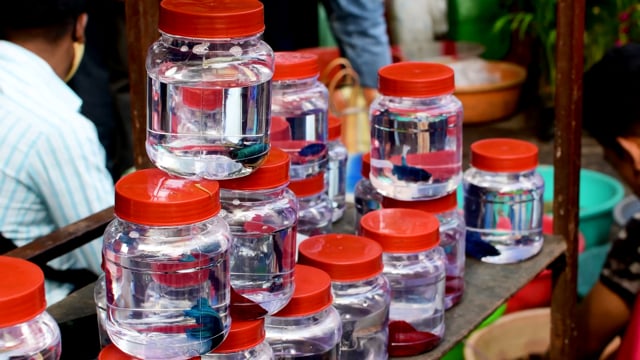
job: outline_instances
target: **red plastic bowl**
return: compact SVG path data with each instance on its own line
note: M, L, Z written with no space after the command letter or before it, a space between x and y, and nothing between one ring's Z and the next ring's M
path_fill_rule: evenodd
M507 302L507 308L505 313L509 313L526 309L550 306L551 301L552 279L552 273L550 269L545 269L526 285L512 296ZM544 215L543 220L543 234L553 234L553 218L548 215ZM579 253L583 252L585 248L585 240L583 234L579 232L578 236L579 242Z

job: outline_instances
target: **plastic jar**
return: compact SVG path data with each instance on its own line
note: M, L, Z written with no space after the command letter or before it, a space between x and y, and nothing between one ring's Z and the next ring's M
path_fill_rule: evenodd
M170 173L191 178L225 179L246 176L263 162L269 149L270 92L274 61L272 49L260 39L264 30L263 4L256 0L205 2L198 0L163 0L160 4L158 28L162 36L148 50L146 65L148 76L148 111L146 149L150 159L158 167Z
M465 171L463 180L464 192L464 212L466 227L466 241L467 255L478 258L485 262L498 264L513 263L527 259L537 254L543 246L543 235L542 231L544 180L536 170L538 163L538 149L535 144L521 140L502 138L494 138L474 142L471 146L470 168Z
M264 318L261 319L244 321L233 319L229 334L222 344L212 352L202 356L203 360L209 359L214 360L269 360L274 359L274 354L269 344L265 339Z
M100 347L102 348L110 344L111 341L106 330L107 309L106 300L106 286L105 275L103 272L96 281L94 285L94 300L96 307L96 312L98 329L99 341Z
M297 233L310 236L329 233L332 229L332 204L325 190L324 173L319 174L302 180L291 180L288 186L291 191L295 194L298 200L298 218Z
M329 234L310 237L300 244L298 263L316 267L327 272L331 279L334 300L333 305L340 314L342 322L341 359L355 360L368 359L387 359L387 353L390 297L390 288L388 280L383 274L382 247L373 240L359 236L344 234Z
M0 358L5 359L29 359L58 360L61 355L61 337L60 330L55 320L50 316L46 310L44 275L41 269L33 263L22 259L0 255Z
M342 142L341 137L342 123L341 118L331 115L329 117L328 143L329 155L329 161L325 176L325 180L327 188L328 196L332 203L333 213L332 217L333 223L343 217L346 207L346 192L347 170L348 151L346 147Z
M271 109L273 115L284 117L290 125L291 133L291 141L272 143L276 146L288 152L291 160L291 167L290 172L292 180L301 179L318 174L326 170L328 157L327 137L328 129L328 88L318 80L319 74L318 57L313 54L298 52L275 52L275 68L273 78Z
M271 142L282 141L287 141L291 140L291 130L289 124L284 117L276 116L272 116L271 119L270 130L269 134Z
M421 62L401 62L388 65L378 70L379 84L378 89L381 95L370 106L371 130L371 182L383 195L402 200L421 200L441 197L455 190L461 181L462 147L462 104L454 95L454 73L451 68L442 64Z
M382 208L401 208L421 210L434 214L437 218L439 222L440 247L442 247L446 256L446 273L445 304L446 310L459 303L462 297L464 290L465 250L465 229L464 217L462 213L457 207L457 191L454 192L437 199L418 201L404 201L383 197L382 204Z
M371 211L381 208L382 196L372 184L369 179L370 167L370 153L365 153L362 157L361 173L362 177L356 184L354 188L355 217L354 230L356 234L359 234L360 227L359 226L360 220L363 215Z
M231 255L230 279L234 292L252 301L232 305L246 307L238 312L234 312L234 318L253 319L279 311L289 300L293 292L293 272L295 264L297 209L297 198L287 187L289 180L289 156L283 151L274 147L270 151L265 163L253 173L243 178L220 181L220 200L223 211L222 216L229 226L233 240ZM254 308L257 303L262 309Z
M328 274L320 269L303 265L296 265L295 290L291 301L279 312L265 318L265 327L267 340L271 346L277 359L311 359L334 360L340 359L340 341L342 334L342 328L340 316L336 309L332 306L331 280Z
M114 212L116 218L108 225L104 235L103 256L106 285L107 311L106 329L112 342L123 351L133 356L148 359L187 359L210 351L220 344L228 332L230 321L228 314L230 282L229 269L231 238L228 225L218 214L220 210L218 182L209 180L193 181L169 175L158 169L145 169L126 175L116 183Z
M102 349L98 355L98 360L143 360L143 359L136 357L130 355L125 353L112 344L110 344ZM201 358L200 356L196 356L190 360L200 360Z
M418 210L397 208L376 210L364 215L361 220L361 233L366 237L377 241L383 249L384 274L390 283L391 291L391 301L389 319L389 356L408 356L420 354L429 351L439 344L445 333L445 325L444 321L445 307L444 298L446 261L444 251L439 245L439 223L435 215Z

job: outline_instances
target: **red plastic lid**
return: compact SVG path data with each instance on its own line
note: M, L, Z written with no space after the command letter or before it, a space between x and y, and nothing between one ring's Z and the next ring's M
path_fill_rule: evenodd
M385 252L398 253L405 253L423 251L433 248L439 245L440 241L439 234L439 222L435 215L421 210L396 208L394 209L381 209L369 212L362 217L360 221L360 229L362 236L375 240L380 244Z
M162 262L154 262L151 267L153 271L152 278L159 283L167 286L176 288L193 286L205 283L209 278L210 270L213 260L204 254L200 253L184 255L176 258L166 260Z
M295 265L295 276L294 281L295 285L294 292L291 299L285 307L271 316L280 317L297 317L304 316L320 312L331 305L333 301L331 290L331 279L325 271L317 268L300 264Z
M536 145L530 142L515 139L505 138L494 138L476 141L471 146L471 154L470 165L481 170L500 172L520 172L535 169L538 164L538 149Z
M365 237L346 234L327 234L309 237L299 245L299 254L298 263L316 267L327 272L333 281L355 281L370 278L382 272L383 270L382 253L383 249L378 243Z
M182 87L181 90L183 103L187 106L194 108L210 111L220 108L222 105L222 89L202 88L198 88Z
M226 180L218 180L221 189L236 190L242 190L246 191L257 190L271 189L283 186L289 183L289 172L290 164L289 155L281 149L275 147L271 147L266 159L260 167L252 173L246 176L238 178Z
M0 328L16 325L34 318L46 309L46 304L44 282L44 275L41 269L36 265L26 260L5 256L0 256Z
M163 0L160 4L158 27L160 31L172 35L193 38L203 39L232 38L256 35L264 31L264 13L263 4L256 0L218 0L214 1L192 0Z
M436 199L412 201L405 201L383 196L382 205L383 208L400 208L422 210L436 215L441 213L453 210L457 208L457 190L453 192Z
M342 120L338 117L332 114L329 114L328 119L328 140L332 141L337 139L340 138L342 129Z
M289 141L292 139L290 125L287 120L283 117L277 116L271 116L270 133L270 139L273 143L273 141Z
M368 179L369 179L370 173L370 157L371 157L370 153L366 153L362 155L361 174L363 178Z
M272 81L295 80L309 78L319 76L318 56L310 53L296 52L275 52L275 69Z
M406 97L428 97L449 94L453 93L455 89L454 78L454 71L449 66L437 63L417 62L398 62L382 67L378 72L378 88L380 93L385 96Z
M324 172L320 172L322 173L303 179L299 180L291 180L288 187L297 197L304 197L314 195L324 191L325 186L324 177Z
M190 180L170 175L157 168L136 171L126 175L117 182L115 188L115 203L114 212L120 219L137 224L161 226L171 226L195 223L211 218L219 212L220 208L218 182L211 180Z
M230 353L245 350L256 346L265 340L264 317L256 320L242 320L232 319L229 333L225 339L212 353Z

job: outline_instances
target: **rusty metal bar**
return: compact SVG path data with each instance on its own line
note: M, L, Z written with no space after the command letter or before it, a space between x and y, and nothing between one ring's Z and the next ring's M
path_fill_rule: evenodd
M159 0L125 0L129 71L131 102L131 115L133 139L134 166L138 169L153 167L145 151L146 127L146 74L145 61L148 48L159 36L158 29Z
M566 255L558 260L553 268L553 287L551 321L551 359L575 359L577 354L576 305L577 299L578 220L579 206L579 172L581 165L582 87L584 42L585 0L558 0L557 17L556 70L555 111L554 176L554 233L561 235L567 243Z

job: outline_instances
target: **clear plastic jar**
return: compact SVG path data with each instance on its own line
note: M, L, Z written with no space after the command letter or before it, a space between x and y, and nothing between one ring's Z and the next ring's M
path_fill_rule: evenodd
M0 359L29 359L58 360L61 355L61 337L60 330L55 320L47 313L46 308L44 277L42 270L36 265L26 260L0 255Z
M106 286L105 275L103 272L96 281L94 285L94 300L96 307L96 312L100 347L103 348L111 343L111 341L106 330L107 308L106 301Z
M272 49L260 39L264 30L263 6L258 0L246 0L215 2L204 2L200 0L163 0L160 4L158 29L161 33L160 39L152 44L148 52L146 64L148 76L148 110L146 150L152 162L158 167L170 173L191 178L225 179L246 176L263 162L269 149L270 93L274 62Z
M297 359L311 359L334 360L340 359L340 341L342 334L342 328L340 315L332 305L331 280L326 272L313 267L302 265L297 265L295 271L295 292L290 302L279 312L265 319L266 337L274 352L276 359L284 360Z
M361 173L362 177L356 184L354 188L355 217L354 230L356 234L359 234L360 227L359 226L360 220L362 216L371 211L376 210L381 208L382 197L383 197L371 183L369 179L370 167L370 153L365 153L362 157Z
M234 313L234 318L252 319L276 312L286 305L293 292L293 273L295 261L297 212L297 198L287 187L289 180L289 156L283 151L274 147L261 167L251 174L242 178L220 181L220 200L223 211L222 216L229 225L233 241L231 255L231 285L236 293L252 301L235 303L232 297L232 306L246 307ZM259 305L262 309L254 308L255 304Z
M324 173L319 174L302 180L291 180L288 187L296 196L298 200L298 218L297 233L310 236L329 233L332 229L332 214L333 210L331 201L328 197L325 188Z
M462 104L454 95L454 73L451 68L442 64L421 62L402 62L385 66L379 70L379 84L378 89L381 95L370 106L371 130L371 182L383 195L402 200L420 200L438 198L455 190L461 181L462 147Z
M265 339L264 317L262 319L242 321L233 318L229 334L222 344L212 352L204 355L200 358L203 360L271 360L275 358L272 349L269 344Z
M441 198L421 201L404 201L383 197L382 204L382 208L398 208L415 209L425 211L434 214L437 218L439 222L440 245L444 250L446 257L446 273L445 304L446 310L460 302L464 291L465 249L465 229L464 217L462 213L457 207L457 190Z
M348 151L346 147L342 142L341 137L342 122L340 118L336 116L330 115L329 118L328 142L329 156L329 161L325 176L325 180L329 199L332 201L333 213L332 218L333 222L337 221L343 217L346 207L346 192L347 170Z
M291 133L291 141L280 141L272 144L288 152L291 160L291 179L296 180L316 175L326 170L328 157L327 137L328 131L328 88L318 80L319 72L318 57L313 54L298 52L275 52L275 66L272 89L271 110L273 115L284 117L290 125Z
M387 355L390 296L390 285L383 273L382 247L373 240L359 236L344 234L329 234L310 237L300 244L298 263L315 267L327 272L331 278L332 290L334 298L333 305L340 314L342 322L341 360L386 359Z
M542 231L544 180L536 170L538 163L538 150L535 144L521 140L501 138L494 138L474 142L471 146L470 168L465 171L463 180L464 192L464 212L466 227L466 240L467 256L473 256L485 262L498 264L515 263L529 258L539 253L543 245L543 235Z
M364 215L360 222L362 235L378 242L383 247L384 274L390 283L391 291L391 300L389 320L389 356L409 356L424 353L436 347L441 341L445 332L444 316L445 312L444 294L445 290L445 273L446 263L444 251L439 245L439 223L435 215L418 210L397 208L376 210Z
M228 314L230 284L229 269L231 238L228 225L218 214L220 210L218 182L209 180L193 181L169 175L158 169L145 169L126 175L116 183L114 212L116 217L108 226L104 234L103 257L106 282L107 314L106 328L112 342L121 350L133 356L148 359L187 359L210 351L220 344L228 332L230 321Z

